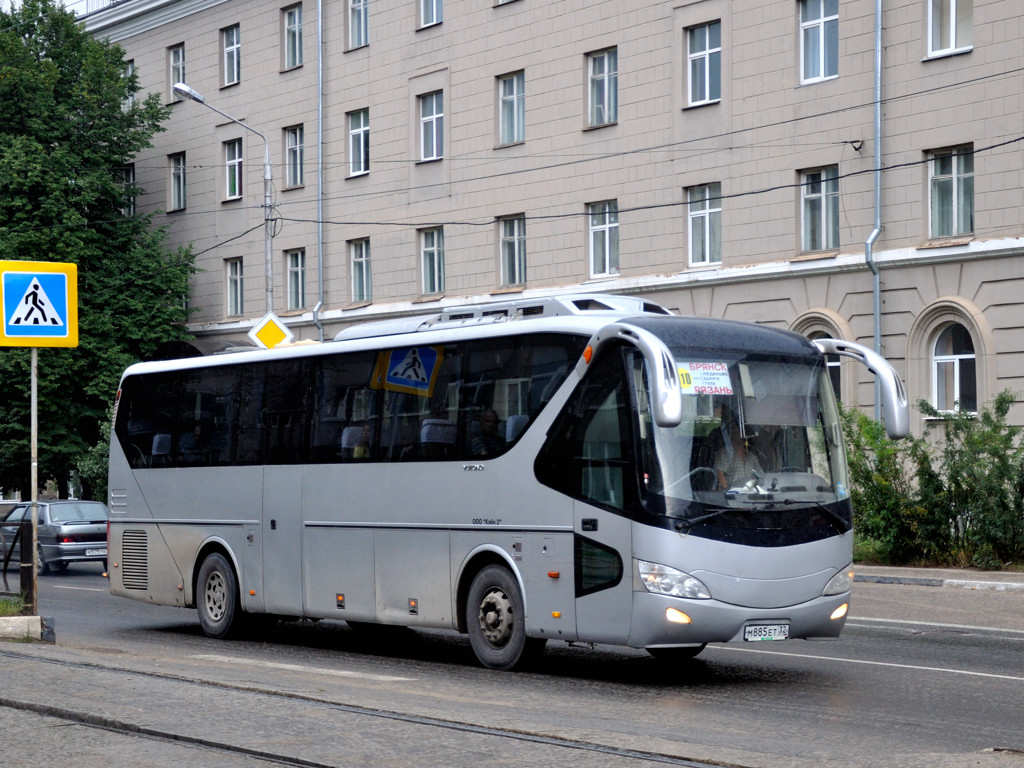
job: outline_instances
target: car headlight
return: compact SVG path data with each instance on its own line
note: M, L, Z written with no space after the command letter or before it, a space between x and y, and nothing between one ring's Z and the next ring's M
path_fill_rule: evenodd
M832 577L822 592L822 596L831 596L841 594L850 591L854 580L854 571L851 564Z
M712 599L709 590L700 580L684 572L664 565L637 560L637 572L639 580L645 589L651 593L693 599Z

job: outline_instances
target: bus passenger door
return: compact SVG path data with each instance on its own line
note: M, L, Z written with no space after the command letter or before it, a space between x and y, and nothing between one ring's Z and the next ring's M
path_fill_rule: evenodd
M302 465L278 465L264 467L263 477L262 548L264 608L265 612L294 616L303 615L301 560L302 514Z
M574 565L577 629L579 640L624 644L629 636L632 611L631 542L631 522L624 512L636 504L635 463L632 445L632 407L624 376L621 355L612 352L596 363L578 392L575 424L566 433L572 464L569 474L574 502Z
M577 500L574 510L574 559L577 633L580 641L625 644L629 637L632 611L631 542L631 525L629 519L602 511Z

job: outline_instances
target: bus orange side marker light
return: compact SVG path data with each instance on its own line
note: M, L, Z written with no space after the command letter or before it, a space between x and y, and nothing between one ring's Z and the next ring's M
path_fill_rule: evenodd
M249 592L250 596L255 596L255 590L252 590L252 588Z
M547 574L549 578L556 579L560 578L560 572L558 571L549 571Z
M830 617L833 620L839 619L845 616L848 610L848 604L844 603L836 609L833 612Z
M591 360L593 353L592 346L588 345L583 352L582 356L587 364L589 364Z
M552 617L557 619L562 617L561 616L561 612L559 611L555 611L551 613Z

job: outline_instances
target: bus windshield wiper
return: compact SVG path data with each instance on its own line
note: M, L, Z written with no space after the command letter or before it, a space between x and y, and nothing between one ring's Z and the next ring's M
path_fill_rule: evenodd
M810 506L815 508L824 513L839 533L845 533L850 529L848 521L834 510L818 501L810 500L797 500L790 498L786 498L782 500L754 498L744 500L750 504L763 504L766 509L772 509L777 505L791 506L798 504Z

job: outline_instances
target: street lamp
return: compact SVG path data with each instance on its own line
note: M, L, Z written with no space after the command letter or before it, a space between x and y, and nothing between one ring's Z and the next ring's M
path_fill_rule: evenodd
M182 82L174 83L172 90L175 94L203 105L260 137L264 143L264 189L265 239L265 276L266 288L265 292L266 310L268 314L273 313L273 268L272 223L271 219L273 206L272 183L272 167L270 157L269 145L265 136L257 130L208 103L201 94Z

